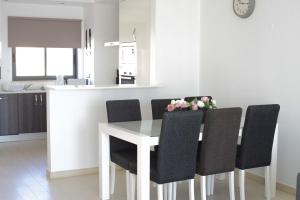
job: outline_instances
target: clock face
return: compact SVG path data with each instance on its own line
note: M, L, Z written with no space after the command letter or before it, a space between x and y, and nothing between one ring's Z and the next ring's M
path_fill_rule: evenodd
M236 15L242 18L248 18L253 13L255 6L255 0L232 0L234 1L233 5L234 11Z

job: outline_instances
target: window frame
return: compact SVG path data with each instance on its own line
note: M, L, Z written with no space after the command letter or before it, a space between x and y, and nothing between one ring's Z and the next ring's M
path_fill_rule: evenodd
M45 74L44 76L16 76L16 47L13 47L12 50L12 75L13 81L28 81L37 80L35 81L42 80L56 80L56 76L48 76L46 75L47 71L47 48L44 48L45 58L44 62ZM65 80L72 78L75 78L75 80L78 76L78 52L76 48L73 48L73 75L71 76L64 76Z

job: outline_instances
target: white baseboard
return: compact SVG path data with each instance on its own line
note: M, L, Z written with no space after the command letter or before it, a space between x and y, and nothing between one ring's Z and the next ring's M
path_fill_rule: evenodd
M1 136L0 137L0 143L7 142L25 141L32 140L46 139L47 137L47 133L43 132L44 133L31 133L15 135Z
M99 172L99 168L97 167L93 168L81 169L73 170L63 171L55 172L51 172L47 171L47 174L48 178L53 179L64 178L78 176L86 175L95 174Z

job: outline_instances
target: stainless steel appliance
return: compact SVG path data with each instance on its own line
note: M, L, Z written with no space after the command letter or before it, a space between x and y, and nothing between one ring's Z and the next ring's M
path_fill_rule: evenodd
M137 69L137 51L136 42L128 42L126 43L120 43L119 48L119 84L134 84L136 83Z

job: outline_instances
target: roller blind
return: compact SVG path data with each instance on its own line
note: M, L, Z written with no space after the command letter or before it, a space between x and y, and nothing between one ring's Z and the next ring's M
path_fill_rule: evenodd
M66 48L81 48L81 20L57 19L35 18L13 17L8 17L8 43L9 47L43 47Z

